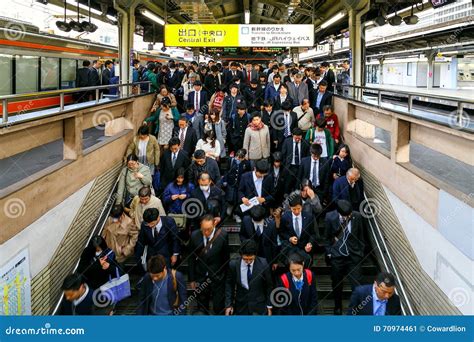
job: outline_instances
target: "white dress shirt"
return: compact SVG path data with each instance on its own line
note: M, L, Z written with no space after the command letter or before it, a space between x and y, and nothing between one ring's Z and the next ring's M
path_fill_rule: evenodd
M248 264L243 260L241 260L240 271L241 269L241 282L242 286L248 290L249 288L249 286L247 276ZM253 273L254 260L250 265L250 268L252 275Z
M319 159L317 160L311 158L311 165L309 177L312 182L313 188L319 186ZM313 178L314 167L316 167L316 181L315 181L311 178Z
M258 196L258 197L262 197L262 186L263 178L259 178L256 176L256 172L254 170L253 175L253 180Z
M213 238L215 233L215 228L214 228L210 236L209 235L209 240L210 242ZM207 239L203 234L203 242L205 247L206 247L206 243Z
M302 231L302 215L296 216L292 213L292 219L293 225L295 232L296 233L298 238L300 238ZM296 218L298 221L298 229L294 226Z

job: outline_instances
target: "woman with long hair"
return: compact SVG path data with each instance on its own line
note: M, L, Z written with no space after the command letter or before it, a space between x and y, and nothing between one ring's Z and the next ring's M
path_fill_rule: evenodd
M198 141L196 146L196 150L204 150L206 154L206 158L207 157L217 160L219 159L221 152L221 147L219 141L217 140L213 130L205 130L204 133L203 138Z
M211 125L211 127L216 138L219 141L221 149L220 157L222 158L225 157L226 153L225 148L225 144L227 132L226 131L225 123L220 117L220 113L219 111L216 107L215 109L211 111L208 117L210 119L208 119Z
M169 214L182 214L182 210L183 204L186 199L190 197L191 193L194 189L194 185L188 181L187 177L187 173L185 168L178 168L175 173L175 177L174 181L168 184L165 189L163 195L163 202L166 209Z

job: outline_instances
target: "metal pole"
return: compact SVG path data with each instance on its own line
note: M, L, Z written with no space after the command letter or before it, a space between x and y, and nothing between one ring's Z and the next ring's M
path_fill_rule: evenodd
M463 122L464 118L463 119L464 103L460 101L458 103L457 113L458 115L458 125L461 129L462 128L464 124Z
M379 108L381 105L382 99L381 92L382 91L378 90L377 99L378 97L378 101L377 103Z
M99 102L99 89L96 89L95 92L95 101L97 105Z
M61 93L60 96L60 111L63 111L64 109L64 93Z
M8 121L8 101L7 99L3 99L2 101L3 111L3 123L7 123Z
M408 111L410 112L412 110L413 104L413 98L411 94L409 95L408 96Z

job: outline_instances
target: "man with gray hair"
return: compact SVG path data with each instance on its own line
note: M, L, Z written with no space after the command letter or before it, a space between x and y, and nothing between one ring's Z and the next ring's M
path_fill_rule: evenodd
M360 171L356 168L350 168L347 172L345 177L340 177L333 183L332 201L335 202L339 200L345 200L349 201L352 205L353 210L358 211L360 210L359 207L364 198L364 188L362 179L360 177Z

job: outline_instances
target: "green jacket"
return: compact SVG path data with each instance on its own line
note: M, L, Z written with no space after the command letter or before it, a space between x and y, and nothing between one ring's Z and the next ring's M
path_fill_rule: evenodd
M154 135L157 135L159 131L159 121L161 109L162 108L158 107L154 114L148 117L144 120L147 123L154 123L155 127L154 131L153 132ZM171 111L172 111L174 121L176 122L179 120L180 114L177 108L176 107L172 107Z
M119 181L116 200L116 204L121 204L123 201L125 193L128 192L132 199L138 195L138 191L144 186L151 186L152 182L152 178L149 167L139 163L138 172L145 176L141 179L134 178L134 171L129 169L127 166L123 167L121 171Z
M148 69L146 73L148 81L152 82L151 83L151 91L153 92L157 92L159 88L158 82L157 79L157 75L153 72L149 70Z
M328 158L331 158L334 154L334 141L329 130L324 128L324 132L326 137L326 141ZM314 140L314 135L315 129L316 128L312 127L307 131L306 135L305 140L309 142L310 146L312 144Z

